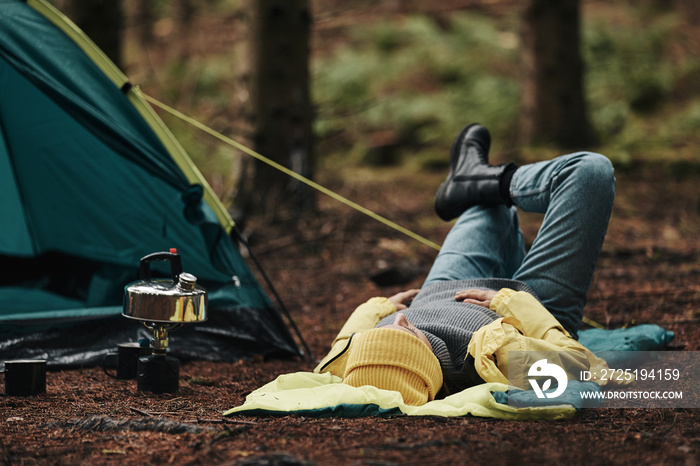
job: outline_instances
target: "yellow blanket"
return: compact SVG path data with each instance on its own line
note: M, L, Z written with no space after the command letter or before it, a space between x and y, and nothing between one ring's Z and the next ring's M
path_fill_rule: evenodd
M327 373L320 374L305 372L299 372L283 375L248 395L244 404L224 412L225 417L238 414L251 415L299 415L319 417L337 416L342 417L355 417L377 415L439 416L443 417L472 416L514 420L558 420L572 418L578 410L570 404L546 406L513 407L497 401L492 392L504 392L510 388L506 385L497 383L481 384L443 399L432 401L420 406L405 405L400 394L396 392L383 390L368 386L356 388L342 383L342 379Z

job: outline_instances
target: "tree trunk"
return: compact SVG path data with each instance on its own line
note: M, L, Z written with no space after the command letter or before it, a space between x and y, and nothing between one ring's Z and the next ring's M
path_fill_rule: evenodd
M580 52L580 0L527 0L524 4L521 17L522 53L522 87L520 121L519 125L521 144L553 143L563 148L581 148L595 144L595 137L588 119L583 86L584 68Z
M155 22L156 15L153 2L149 1L137 1L134 6L134 21L136 34L139 39L139 44L143 46L151 44L153 41L153 26Z
M121 69L122 67L121 36L123 21L122 0L70 0L65 3L64 13Z
M248 0L246 6L249 23L249 99L246 117L251 129L253 148L262 155L308 178L312 177L313 169L312 132L311 127L312 111L309 87L309 45L311 17L308 0ZM238 192L245 198L244 211L273 218L288 214L295 216L302 211L314 210L314 194L312 189L267 164L255 161L253 178L245 181L245 187Z

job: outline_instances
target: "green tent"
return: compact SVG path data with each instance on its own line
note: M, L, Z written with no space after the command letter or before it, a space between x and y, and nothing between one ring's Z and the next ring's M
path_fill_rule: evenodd
M118 341L133 340L149 333L137 323L121 316L124 285L138 279L139 258L152 253L177 248L185 271L192 273L209 292L209 321L192 325L171 333L171 348L183 357L234 360L255 354L278 356L302 354L280 315L243 260L231 236L234 222L175 138L148 105L140 92L74 24L43 0L0 0L0 247L0 359L43 356L57 366L94 364Z

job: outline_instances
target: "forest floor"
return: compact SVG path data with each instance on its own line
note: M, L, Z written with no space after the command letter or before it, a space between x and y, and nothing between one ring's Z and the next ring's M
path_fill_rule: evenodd
M313 369L315 361L289 360L253 361L231 363L183 362L178 393L165 395L137 394L135 381L114 381L96 367L47 373L47 393L31 397L0 396L0 463L13 465L48 464L389 464L540 463L553 464L697 464L700 460L700 430L696 409L586 408L570 420L554 422L519 422L479 418L395 417L386 418L222 417L223 412L242 403L248 393L284 373ZM621 172L617 176L617 198L609 231L589 295L586 316L610 328L653 322L676 333L671 351L698 351L700 347L700 200L696 176L666 174L662 167ZM419 286L435 251L329 199L319 199L319 216L250 230L250 241L317 360L321 358L352 309L371 296L392 294L402 289ZM444 175L434 172L394 179L398 175L377 170L372 177L358 173L353 183L330 177L323 182L354 200L439 243L450 227L432 214L432 196ZM395 265L416 272L403 284L380 288L370 277ZM525 235L531 242L542 218L525 214L520 218ZM382 182L382 175L394 182Z
M696 464L700 463L700 430L697 409L595 408L583 410L570 420L553 422L520 422L478 418L399 417L377 418L242 417L224 418L221 413L243 403L247 394L284 373L311 370L328 349L331 341L353 309L371 296L385 296L420 285L437 252L329 198L319 198L319 215L250 228L246 231L253 249L311 349L315 360L252 360L233 363L183 362L177 394L157 395L137 393L135 381L115 381L97 367L47 373L47 393L31 397L0 396L0 465L77 464L408 464ZM608 328L655 322L676 334L669 351L700 351L700 170L696 167L655 166L634 167L617 173L617 196L610 227L589 294L586 316ZM321 184L439 244L451 226L438 220L432 209L433 196L445 173L408 173L389 168L367 168L335 175L327 169L319 175ZM371 278L395 268L406 273L403 283L381 287ZM542 217L523 213L520 223L528 242L535 237ZM449 10L451 4L468 2L435 3L435 8ZM509 2L484 2L508 8ZM203 35L213 36L211 28L201 28ZM424 5L428 2L384 2Z

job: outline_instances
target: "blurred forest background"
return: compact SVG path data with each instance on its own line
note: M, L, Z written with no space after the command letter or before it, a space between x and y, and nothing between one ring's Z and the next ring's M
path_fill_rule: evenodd
M661 176L700 176L700 3L690 0L445 0L437 2L407 0L54 0L54 4L94 39L142 91L319 183L342 177L436 172L444 173L449 147L455 134L466 124L477 120L492 130L494 162L510 159L522 162L549 158L569 150L587 148L606 154L620 171L651 167ZM260 166L252 158L166 114L162 115L219 195L237 216L264 214L266 221L315 209L319 197L284 175Z

